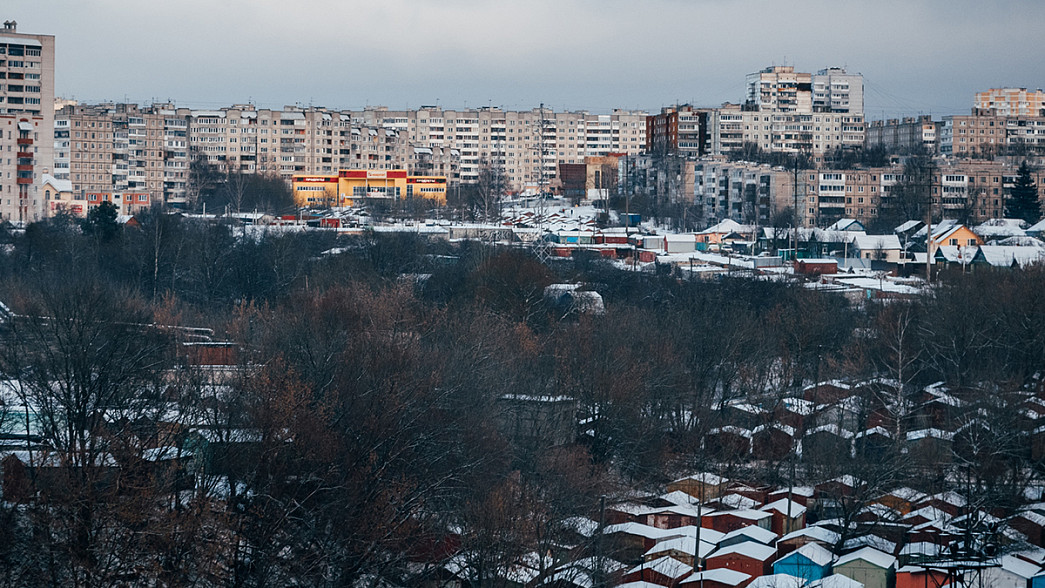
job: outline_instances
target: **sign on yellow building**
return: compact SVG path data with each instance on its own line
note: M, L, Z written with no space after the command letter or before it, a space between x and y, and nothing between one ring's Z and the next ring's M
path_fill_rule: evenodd
M293 176L293 187L296 205L300 207L351 206L356 201L369 199L406 200L421 199L434 201L440 205L445 205L447 184L446 178L442 176L411 176L404 170L340 170L337 176L330 175L318 176Z

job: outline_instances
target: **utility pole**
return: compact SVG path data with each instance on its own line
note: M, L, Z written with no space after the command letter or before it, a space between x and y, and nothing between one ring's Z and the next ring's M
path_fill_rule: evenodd
M927 197L926 224L927 235L926 246L926 279L927 285L931 283L931 278L932 258L933 254L932 249L932 206L933 198L932 194L933 188L933 169L934 161L931 154L929 156L928 166Z
M793 161L793 197L794 201L793 210L793 225L792 232L793 248L792 259L793 265L797 262L798 234L798 227L800 223L798 179L798 154L796 151Z

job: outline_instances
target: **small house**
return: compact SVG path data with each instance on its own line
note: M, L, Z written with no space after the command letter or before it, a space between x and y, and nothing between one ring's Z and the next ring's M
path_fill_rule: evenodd
M787 574L805 579L808 583L817 580L827 575L834 557L832 553L823 547L815 543L809 543L786 555L777 560L773 565L774 574Z
M865 547L856 551L843 556L834 564L833 571L861 583L867 588L895 588L895 571L896 559L893 555L885 553L871 547Z

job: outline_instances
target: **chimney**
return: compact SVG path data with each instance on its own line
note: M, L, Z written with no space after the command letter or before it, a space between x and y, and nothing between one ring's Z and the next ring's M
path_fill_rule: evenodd
M15 33L17 25L16 21L10 20L12 21L4 21L3 25L5 31Z

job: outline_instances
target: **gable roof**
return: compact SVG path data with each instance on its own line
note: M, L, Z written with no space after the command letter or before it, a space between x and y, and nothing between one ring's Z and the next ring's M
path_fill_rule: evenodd
M755 578L748 586L748 588L802 588L806 583L806 579L787 574L771 574Z
M872 547L865 547L856 551L843 556L834 564L836 568L857 561L864 561L883 569L887 569L894 566L896 562L896 557L878 550Z
M715 582L727 585L736 586L746 581L752 577L748 574L727 568L717 568L715 569L702 571L692 575L681 582L680 584L698 583L705 580L711 582Z
M834 574L824 577L809 584L808 588L863 588L864 584L841 574Z
M899 238L896 234L890 235L856 235L853 240L854 245L857 249L862 251L885 250L897 250L901 249Z
M669 556L665 556L652 561L645 562L631 569L626 573L631 574L645 570L649 570L663 575L669 578L677 579L692 572L693 567Z
M776 553L776 548L755 542L742 542L725 547L713 553L708 559L712 559L730 555L738 555L746 557L759 561L766 561L772 558Z
M756 525L750 525L727 533L722 538L720 543L736 537L745 537L756 542L766 545L772 545L777 538L777 534L773 532Z
M806 512L806 507L793 501L790 501L786 498L781 498L762 507L760 510L765 511L775 511L787 516L790 502L790 516L793 518L797 518Z
M778 563L794 557L801 556L818 566L824 567L831 563L835 556L832 553L817 543L807 543L796 550L779 559Z

